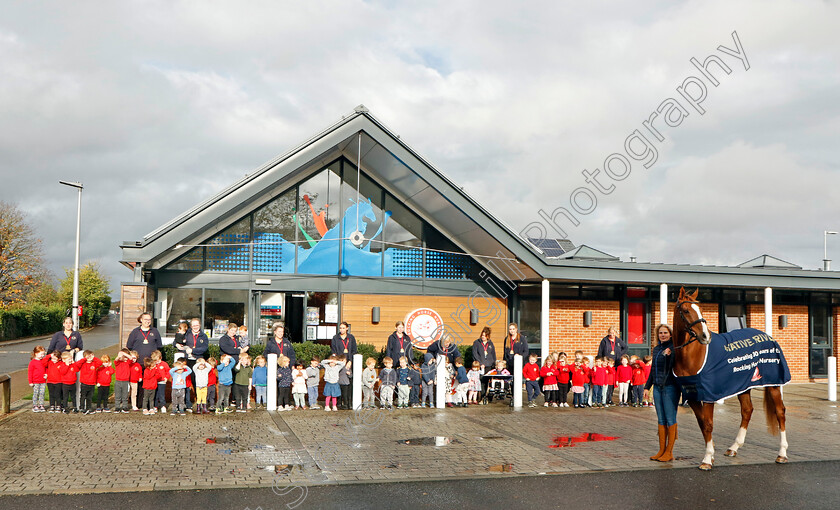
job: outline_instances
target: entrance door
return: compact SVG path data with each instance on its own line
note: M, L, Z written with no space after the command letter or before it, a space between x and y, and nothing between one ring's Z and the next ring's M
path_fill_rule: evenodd
M649 324L649 303L646 301L632 301L628 300L626 303L626 340L628 344L628 353L642 357L649 354L650 348L648 336Z
M828 299L819 299L815 295L810 308L809 376L813 378L822 378L828 376L827 358L832 355L832 325L831 304L826 304Z
M289 337L292 342L301 342L305 339L304 334L305 330L304 321L304 312L306 304L306 295L303 293L294 293L296 294L286 293L286 303L285 326L288 333Z

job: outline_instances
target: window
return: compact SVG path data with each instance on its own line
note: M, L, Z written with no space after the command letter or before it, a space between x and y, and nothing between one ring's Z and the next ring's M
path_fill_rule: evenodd
M423 223L417 216L391 195L386 194L384 206L386 213L390 213L389 219L385 222L384 233L384 277L407 277L418 278L423 276L423 263L422 238Z
M227 290L205 289L205 306L204 329L212 331L210 337L217 338L225 334L229 323L234 323L238 325L247 324L246 306L247 300L247 290Z
M746 327L746 307L741 304L726 304L724 307L724 320L722 326L725 328L723 332L730 332L738 329L742 329Z
M253 216L254 244L254 271L262 273L293 273L295 269L295 260L297 233L297 228L295 223L296 203L296 188L292 188L256 211Z
M358 208L357 204L357 174L354 167L344 164L344 182L342 186L342 202L343 233L341 267L342 273L354 276L382 276L382 223L387 221L382 209L382 189L362 173L361 184L358 191ZM360 244L355 244L349 237L358 230L364 238Z
M250 252L250 221L251 217L247 216L211 239L207 243L207 270L212 271L235 272L243 272L248 271Z
M187 253L168 265L166 269L174 270L193 271L202 271L204 268L204 247L197 247L187 252Z
M165 303L164 315L166 323L165 334L174 335L178 330L178 323L184 321L188 321L193 318L200 318L202 313L201 305L202 301L202 289L190 288L174 288L170 289L158 289L157 300L161 302Z
M337 275L339 267L339 240L342 236L339 227L341 213L340 194L341 183L339 162L336 162L299 185L297 212L294 219L300 232L301 241L298 245L298 273L309 274L322 274Z

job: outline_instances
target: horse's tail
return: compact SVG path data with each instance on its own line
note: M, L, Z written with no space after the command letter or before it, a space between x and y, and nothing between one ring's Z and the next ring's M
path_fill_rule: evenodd
M779 423L776 411L776 402L771 387L764 387L764 407L768 430L771 435L777 435L779 431Z

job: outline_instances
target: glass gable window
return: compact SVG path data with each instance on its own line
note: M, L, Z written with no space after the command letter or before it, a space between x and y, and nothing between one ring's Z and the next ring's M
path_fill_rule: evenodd
M208 241L207 252L207 270L213 271L236 272L243 272L248 271L249 258L250 226L251 217L247 216Z
M165 268L169 270L229 272L248 272L251 255L249 243L253 238L253 264L249 269L256 273L286 273L382 277L442 279L446 280L477 279L478 265L449 239L420 218L400 201L362 173L357 195L357 170L353 164L345 160L337 160L205 242L206 247L195 247ZM351 237L357 230L363 235L355 242Z
M340 203L341 179L339 162L335 162L299 185L297 213L294 220L299 231L301 241L298 245L298 273L309 274L325 274L334 275L338 273L339 261L340 217L341 212Z
M262 273L295 273L295 266L296 242L298 238L298 231L295 220L297 195L296 188L292 188L256 211L253 216L254 246L254 271Z

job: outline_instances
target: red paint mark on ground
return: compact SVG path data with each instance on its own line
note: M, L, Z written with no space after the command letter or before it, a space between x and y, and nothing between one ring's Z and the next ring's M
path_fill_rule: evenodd
M584 433L577 436L556 436L553 440L553 444L548 446L551 448L555 448L574 447L581 443L584 443L600 441L610 441L620 438L596 433Z

